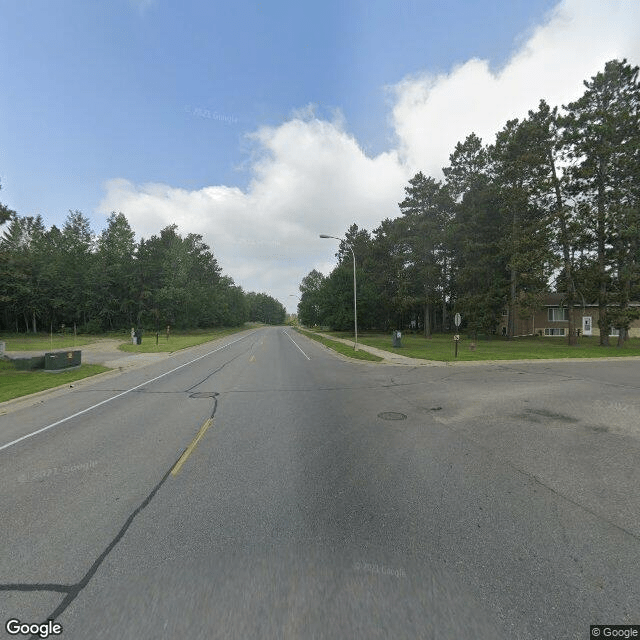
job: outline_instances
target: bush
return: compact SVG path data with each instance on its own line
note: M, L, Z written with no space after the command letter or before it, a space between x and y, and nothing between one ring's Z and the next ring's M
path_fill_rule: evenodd
M90 320L80 327L79 333L86 334L99 334L103 332L102 324L100 320L95 319Z

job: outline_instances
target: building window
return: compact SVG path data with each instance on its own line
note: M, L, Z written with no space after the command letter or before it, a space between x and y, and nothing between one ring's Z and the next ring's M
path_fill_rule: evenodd
M548 308L548 320L553 322L564 321L569 321L568 310L567 306L560 308Z
M609 336L612 337L618 337L619 335L619 329L612 327L610 327L609 332Z
M544 331L544 335L547 336L565 336L565 328L545 328Z

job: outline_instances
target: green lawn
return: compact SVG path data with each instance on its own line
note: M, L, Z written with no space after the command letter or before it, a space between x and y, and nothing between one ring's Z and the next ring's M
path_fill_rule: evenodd
M79 336L54 334L51 338L48 334L41 333L39 334L25 334L5 333L0 335L0 341L5 341L5 351L47 351L66 348L73 348L92 343L103 336L85 335Z
M144 333L142 337L142 344L139 346L131 344L130 334L123 332L94 335L69 335L53 334L53 336L43 333L35 334L22 334L8 333L0 334L0 341L5 341L5 351L47 351L59 349L79 348L105 338L121 340L123 344L119 348L125 352L140 353L171 352L197 345L248 329L263 326L258 323L247 323L242 327L181 331L172 331L168 341L165 332L161 331L157 347L155 332L149 331Z
M379 362L382 358L361 350L355 351L352 346L346 345L342 343L329 339L323 337L302 329L296 328L297 331L310 338L317 341L339 353L352 358L363 360Z
M142 335L142 345L133 345L129 337L126 342L119 346L120 350L133 353L148 353L171 352L205 343L252 328L260 325L250 324L241 327L214 329L210 329L199 331L171 332L169 339L166 338L166 333L160 332L157 346L155 332L147 332Z
M79 368L57 373L41 371L16 371L10 362L0 360L0 402L27 395L69 383L110 370L100 365L83 364Z
M566 338L558 337L527 337L508 340L500 336L492 336L491 340L483 339L477 341L475 351L470 350L472 339L461 333L457 360L464 361L535 359L612 357L627 356L640 356L640 338L633 338L627 341L623 348L616 348L617 338L612 338L610 347L600 347L598 337L580 337L578 346L570 347L566 344ZM370 333L359 334L358 339L360 343L409 357L441 361L456 361L453 336L438 334L427 340L421 335L402 333L402 348L392 348L392 335L390 334ZM353 332L326 332L333 336L353 340Z

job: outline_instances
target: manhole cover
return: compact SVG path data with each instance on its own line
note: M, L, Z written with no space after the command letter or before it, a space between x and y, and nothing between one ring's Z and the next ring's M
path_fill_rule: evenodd
M397 412L383 412L378 414L378 417L385 420L403 420L407 418L405 414Z
M213 398L217 396L219 394L216 392L195 392L191 394L190 394L189 398Z

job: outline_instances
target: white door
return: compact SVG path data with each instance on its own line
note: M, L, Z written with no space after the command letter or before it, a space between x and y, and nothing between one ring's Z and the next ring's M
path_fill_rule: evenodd
M592 317L588 316L583 316L582 321L582 331L583 335L590 336L592 335Z

